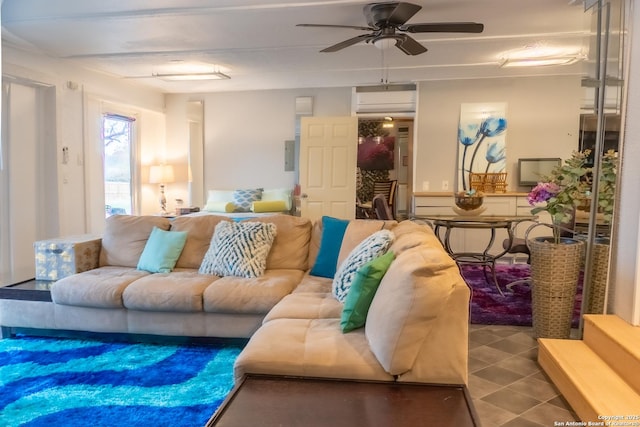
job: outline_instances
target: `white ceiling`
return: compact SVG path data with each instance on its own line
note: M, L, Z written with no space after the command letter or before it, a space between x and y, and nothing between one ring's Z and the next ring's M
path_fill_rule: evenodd
M557 0L446 0L410 1L423 7L408 23L476 21L486 25L482 34L414 34L415 38L429 49L427 53L415 56L406 55L396 48L383 52L372 45L361 43L334 53L320 53L319 50L363 32L350 29L309 28L295 27L299 23L314 23L367 26L362 10L367 1L255 0L3 0L2 5L2 42L23 49L73 61L78 65L119 78L130 79L166 92L176 93L308 87L326 87L376 84L386 77L389 83L460 78L487 78L513 76L582 74L585 64L519 69L501 69L498 64L502 52L538 43L554 46L573 46L588 49L590 16L584 13L581 1ZM150 76L176 64L193 62L215 64L224 69L230 80L190 82L168 82Z

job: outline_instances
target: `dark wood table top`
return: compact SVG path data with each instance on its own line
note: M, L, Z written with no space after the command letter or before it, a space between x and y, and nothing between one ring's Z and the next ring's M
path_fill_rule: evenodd
M232 427L258 426L265 427L339 427L368 426L376 427L429 426L450 427L480 426L467 389L464 385L449 385L305 378L258 375L247 375L233 390L222 405L209 421L207 426Z
M20 282L1 286L0 287L0 299L28 300L33 301L52 301L50 293L50 288L54 281L46 281L31 279Z

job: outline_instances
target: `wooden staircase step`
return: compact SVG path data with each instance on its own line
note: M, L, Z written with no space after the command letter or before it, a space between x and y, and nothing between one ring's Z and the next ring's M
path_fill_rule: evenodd
M554 339L539 339L538 361L542 367L582 421L603 422L597 416L631 416L640 414L640 395L583 341ZM631 420L636 423L640 420Z
M634 326L615 315L584 315L584 342L624 379L640 394L640 327Z

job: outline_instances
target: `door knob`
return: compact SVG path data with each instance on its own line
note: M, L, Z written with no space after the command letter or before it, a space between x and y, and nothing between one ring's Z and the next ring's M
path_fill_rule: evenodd
M303 192L300 196L300 198L304 199L308 198L308 194L304 193Z

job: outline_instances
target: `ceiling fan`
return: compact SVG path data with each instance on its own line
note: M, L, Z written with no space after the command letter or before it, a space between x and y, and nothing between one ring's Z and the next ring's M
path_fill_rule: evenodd
M428 51L425 47L410 36L403 33L439 33L443 32L464 33L481 33L484 28L484 24L472 22L452 22L405 24L408 20L416 14L422 7L414 4L403 2L386 2L382 3L373 3L365 5L363 10L368 26L331 25L327 24L300 24L296 26L307 27L346 28L372 32L351 38L321 50L321 52L335 52L363 41L379 46L385 46L395 41L395 46L408 55L417 55Z

